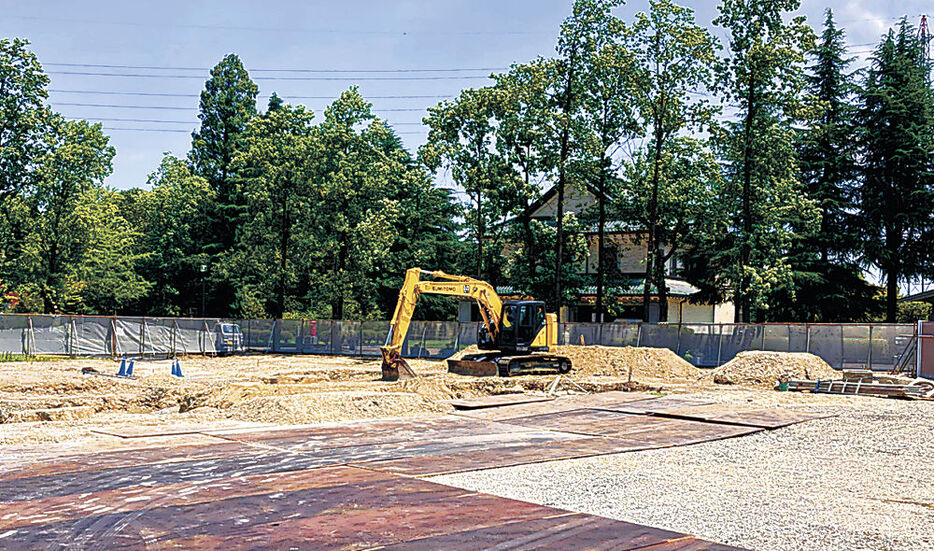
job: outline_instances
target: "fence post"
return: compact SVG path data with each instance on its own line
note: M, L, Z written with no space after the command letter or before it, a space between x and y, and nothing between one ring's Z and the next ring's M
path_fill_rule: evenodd
M845 347L846 349L845 340L845 327L842 325L840 325L841 341L840 340L841 348L841 358L840 367L842 370L845 366L846 360L846 354Z
M723 329L723 325L721 322L719 325L719 334L717 352L717 367L721 366L722 351Z
M141 318L140 331L140 355L142 359L145 359L145 354L146 346L145 348L146 330L146 317Z
M805 352L810 354L810 343L811 339L810 330L810 324L806 323L805 322L806 338L806 348Z
M70 357L74 357L75 353L75 346L76 334L77 330L74 316L71 315L69 325L69 336L67 344L67 352Z
M117 353L116 323L117 319L115 313L111 321L111 351L112 359L116 357Z
M873 338L873 328L874 326L871 322L869 325L869 335L868 352L867 365L867 369L872 369L872 362Z
M788 342L787 350L789 353L792 352L792 327L791 323L786 325L787 331L787 344Z
M637 332L637 341L636 346L641 348L642 344L642 335L643 323L639 321Z
M24 351L26 356L29 356L33 354L34 344L35 344L34 333L34 328L32 318L32 316L27 316L27 328Z
M682 333L683 327L680 321L679 320L678 327L678 335L676 349L676 353L679 357L681 355L681 351Z

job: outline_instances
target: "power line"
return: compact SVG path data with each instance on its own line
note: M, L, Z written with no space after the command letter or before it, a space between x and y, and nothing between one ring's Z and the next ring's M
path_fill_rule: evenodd
M152 97L170 97L199 98L201 94L167 93L142 92L101 91L89 90L77 90L49 89L48 91L54 93L66 93L71 94L94 95L135 96ZM451 95L387 95L383 96L366 96L366 99L442 99L454 97ZM335 96L314 96L292 95L281 95L277 93L278 96L284 99L316 99L331 100L338 98ZM271 94L264 94L256 97L265 99L271 97Z
M52 21L87 24L147 27L151 28L170 27L215 30L270 32L290 32L330 34L355 34L397 36L416 35L448 36L453 35L478 36L513 35L550 35L555 34L553 30L532 31L528 30L484 30L480 31L468 30L459 31L447 29L434 31L406 30L339 29L335 28L261 27L226 25L211 25L162 22L110 21L89 19L11 15L1 15L0 19L9 19L43 21Z
M69 120L82 121L80 120L95 122L95 121L104 122L129 122L152 123L178 124L195 125L200 124L200 121L194 120L184 121L176 120L154 119L118 118L105 117L105 118L91 116L87 117L73 116L69 116ZM401 126L423 126L422 122L392 122L386 121L390 127Z
M102 129L108 131L124 131L145 132L168 133L191 133L191 130L179 129L157 128L133 127L115 127L103 126ZM405 131L407 132L394 132L398 135L424 135L424 132Z
M277 69L249 69L249 73L263 72L308 73L437 73L460 72L501 71L509 69L502 67L483 67L479 68L452 68L430 69L407 69L403 68L389 69L307 69L299 68ZM66 63L54 63L44 62L43 65L48 66L95 68L126 69L157 70L194 71L210 71L211 67L188 67L166 66L136 65L108 64Z
M255 76L253 80L278 81L420 81L443 80L469 80L488 79L489 75L471 75L467 76L430 76L408 77L293 77ZM184 79L192 79L205 80L204 75L170 75L135 73L110 73L79 71L48 71L48 75L55 75L92 76L111 77L141 78Z
M72 106L83 107L106 108L131 109L175 110L180 111L188 111L197 110L196 106L187 107L165 106L124 105L112 104L84 103L74 102L53 102L58 106ZM378 109L374 108L373 112L422 112L428 108L398 108Z

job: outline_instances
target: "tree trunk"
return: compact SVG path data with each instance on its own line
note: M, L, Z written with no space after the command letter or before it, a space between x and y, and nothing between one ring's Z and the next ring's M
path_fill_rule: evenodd
M601 168L601 173L599 189L598 205L599 213L598 215L597 264L596 321L603 322L604 304L604 246L606 215L605 200L606 171Z
M482 192L477 191L477 278L484 281L484 268L483 245L485 227L482 210Z
M277 313L276 317L281 319L285 311L286 277L288 249L289 231L289 223L287 205L287 198L282 201L282 218L280 252L279 296L277 306Z
M668 291L667 289L665 264L671 256L672 251L667 255L663 254L660 244L655 253L656 264L655 267L655 277L659 307L659 322L667 322L669 314L668 305Z
M573 86L576 64L577 46L570 53L566 86L563 100L563 112L565 119L560 141L560 148L558 172L557 193L555 279L555 307L560 321L560 316L562 304L562 283L561 276L563 261L563 245L564 233L563 229L564 201L566 178L566 166L569 155L569 142L573 100Z
M894 323L897 321L898 281L898 270L890 264L890 268L887 274L886 291L886 321L889 323Z
M737 315L740 322L749 323L751 318L750 314L749 289L750 281L745 272L751 258L752 212L751 214L752 191L751 187L752 127L756 105L754 95L754 84L750 76L748 91L748 101L744 132L743 175L742 204L742 221L743 231L739 262L741 272L739 290L739 295L737 299Z
M336 294L332 299L332 319L337 320L342 320L344 316L344 286L343 281L347 258L347 236L342 236L341 243L338 254L338 268L335 275L338 279L338 286Z
M651 289L653 277L654 263L654 248L652 234L650 229L646 251L645 268L643 286L643 322L647 323L651 321L651 302L652 296Z

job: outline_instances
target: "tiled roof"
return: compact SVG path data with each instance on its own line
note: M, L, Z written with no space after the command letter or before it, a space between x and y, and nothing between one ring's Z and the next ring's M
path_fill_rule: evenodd
M623 296L641 296L643 291L643 279L635 278L623 285L615 284L606 284L605 287L606 294L617 294ZM672 278L666 278L666 284L668 288L668 295L674 297L687 297L699 292L698 288L683 280ZM497 293L504 296L513 296L516 292L512 286L500 286L495 289ZM596 295L597 290L595 286L586 286L581 289L579 296L591 296ZM652 291L653 295L657 292L653 286Z

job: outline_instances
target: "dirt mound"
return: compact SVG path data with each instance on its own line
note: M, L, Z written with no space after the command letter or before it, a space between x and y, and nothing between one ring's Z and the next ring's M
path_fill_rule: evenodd
M704 375L704 371L695 367L667 348L625 347L589 346L564 345L555 347L551 352L570 358L572 363L572 375L587 377L609 377L630 379L680 380L696 381ZM475 345L453 355L451 359L460 359L465 355L479 352Z
M841 376L820 357L807 353L792 353L757 351L746 351L740 353L732 360L713 371L709 376L716 384L735 384L772 387L783 381L791 379L836 379Z
M258 397L235 405L225 411L228 417L244 421L264 422L288 424L300 424L352 419L388 417L447 412L453 408L445 404L434 402L415 392L384 393L368 392L323 392L310 395L271 396Z

